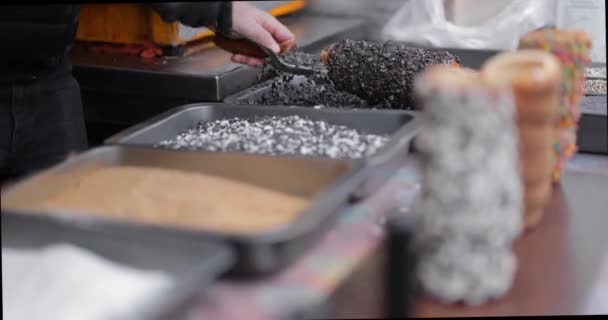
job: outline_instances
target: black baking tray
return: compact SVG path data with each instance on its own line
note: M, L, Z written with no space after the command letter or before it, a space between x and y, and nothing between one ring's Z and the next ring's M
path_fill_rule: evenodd
M580 152L589 153L608 154L608 129L607 96L584 96L580 106L581 113L581 117L579 121L579 127L577 133L577 139Z
M587 95L583 97L580 106L581 116L579 122L579 127L577 133L577 143L579 148L579 152L585 153L608 154L608 101L606 95ZM595 68L606 68L606 63L594 62L588 67Z
M606 114L606 96L585 96L581 103L581 117L577 134L578 138L579 152L588 153L608 154L608 118ZM455 49L453 48L428 48L432 50L445 50L459 57L462 66L474 69L480 69L485 62L492 57L503 52L495 50ZM259 103L262 96L270 90L272 82L276 79L270 79L242 91L229 96L224 99L224 103L243 105L249 105L252 103ZM606 67L606 63L592 63L589 67ZM418 110L417 106L411 106L411 109ZM376 106L376 108L381 108L381 106Z
M173 282L169 288L158 293L141 305L126 311L128 319L176 319L191 307L195 302L200 300L206 290L220 275L228 270L233 261L232 251L228 246L212 241L202 242L141 232L137 229L128 234L116 235L100 230L96 232L75 227L61 218L36 214L18 214L3 210L1 215L3 248L26 249L42 248L51 244L71 244L91 252L115 263L140 270L151 270L164 272L169 275Z
M278 229L252 234L210 231L144 224L89 215L59 213L65 220L80 228L119 235L137 232L179 237L204 241L211 239L229 243L235 252L235 263L230 271L231 275L256 275L276 271L289 263L316 240L331 224L341 212L351 206L355 201L353 196L364 182L362 166L356 162L344 160L290 158L230 153L188 152L136 147L114 146L103 146L74 157L50 169L19 182L3 192L2 199L3 208L12 207L19 203L34 201L50 196L66 181L62 178L90 165L102 165L135 166L178 169L183 171L203 173L243 182L304 197L312 203L291 223ZM226 195L226 201L238 201L238 195ZM58 213L45 213L56 217Z
M466 49L452 48L427 48L426 49L438 51L447 51L459 57L461 66L477 70L479 70L487 60L503 52L499 50ZM272 84L276 78L272 78L264 81L242 91L235 93L224 98L222 102L234 104L252 104L259 103L262 96L270 90ZM592 63L589 67L605 67L605 63ZM417 106L411 106L412 109L417 109ZM412 47L416 47L418 46L412 43ZM383 106L376 106L376 108L380 108ZM342 106L346 108L351 106Z
M412 139L418 132L420 128L418 112L398 110L351 110L330 108L318 109L302 107L243 105L205 103L182 106L164 113L115 135L106 140L106 144L132 145L152 147L164 139L171 139L187 129L193 127L201 121L211 121L236 117L247 119L252 119L263 116L283 116L296 115L313 120L319 120L338 125L343 125L370 134L390 135L390 140L372 155L360 160L365 163L366 171L365 184L358 192L358 197L364 198L372 194L392 176L403 164L408 154Z
M428 48L426 49L441 51L447 51L459 57L462 66L474 69L479 69L487 60L502 52L495 50L482 50L464 49L442 48ZM223 101L226 103L235 104L253 104L260 103L261 97L271 89L271 85L275 80L277 78L273 78L260 83L249 88L226 97ZM411 106L411 109L417 109L416 106ZM379 110L383 106L376 106ZM343 106L347 108L351 106Z

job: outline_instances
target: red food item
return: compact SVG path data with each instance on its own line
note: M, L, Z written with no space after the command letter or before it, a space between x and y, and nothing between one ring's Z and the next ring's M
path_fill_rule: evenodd
M162 56L162 49L157 46L151 42L147 42L143 44L120 44L98 43L91 43L84 45L87 49L94 53L101 54L113 54L118 55L139 56L146 59Z
M162 56L162 52L160 49L156 48L149 48L141 51L141 53L139 54L141 58L147 58L145 59L153 58L158 56Z

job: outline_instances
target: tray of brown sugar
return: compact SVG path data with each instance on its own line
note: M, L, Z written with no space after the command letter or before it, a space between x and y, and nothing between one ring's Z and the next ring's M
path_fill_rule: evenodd
M276 271L290 262L315 241L341 212L356 201L355 195L363 183L365 171L360 163L348 160L264 156L238 153L190 152L137 147L104 146L73 157L58 165L21 181L2 192L2 210L23 214L41 214L60 218L78 228L120 236L138 233L145 233L205 240L214 239L231 244L236 254L236 262L231 274L249 275Z

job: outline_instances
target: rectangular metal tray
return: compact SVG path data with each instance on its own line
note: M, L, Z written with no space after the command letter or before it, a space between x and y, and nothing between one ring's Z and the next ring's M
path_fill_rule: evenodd
M317 109L302 107L242 105L221 104L206 103L182 106L159 115L145 122L132 127L107 139L106 144L132 145L152 147L163 140L173 138L181 132L193 127L201 121L211 121L236 117L247 119L252 119L262 116L283 116L296 115L313 120L319 120L338 125L342 125L371 134L382 134L390 135L390 140L373 155L361 160L366 166L365 182L363 187L358 190L358 197L364 198L372 194L382 185L402 166L409 151L410 143L419 130L419 124L418 113L413 111L387 110L350 110L329 108Z
M355 162L324 159L305 159L224 153L186 152L122 146L106 146L91 150L68 160L61 164L14 185L2 194L3 207L9 208L20 201L35 201L51 196L67 180L62 178L90 165L107 165L169 168L212 175L301 196L310 200L310 205L290 224L278 229L252 234L235 233L171 227L130 222L120 219L113 220L92 215L64 214L65 220L76 226L118 235L138 232L181 237L193 240L215 239L232 244L236 254L236 262L231 270L233 275L249 275L276 271L290 262L317 239L343 209L351 205L351 194L355 193L363 181L363 171L361 166ZM238 201L238 195L226 195L228 201Z
M608 127L607 96L584 96L580 106L581 112L581 118L579 122L579 128L577 132L577 139L580 152L591 153L608 154Z
M498 54L502 53L502 51L494 50L457 49L455 48L426 48L432 50L438 50L447 51L459 57L460 59L460 64L465 67L479 70L487 60ZM253 101L253 104L259 103L261 97L270 90L272 82L276 80L274 79L269 79L244 90L233 94L224 98L222 102L233 104L252 104L248 101ZM603 63L592 63L589 67L604 67L607 65ZM412 109L417 109L415 105ZM416 45L411 46L416 47Z
M459 57L461 65L473 69L479 69L486 60L501 52L494 50L479 50L463 49L441 48L427 48L431 50L445 50ZM233 94L223 99L224 103L239 104L249 104L252 100L254 104L259 102L261 97L270 90L273 79L269 79L242 91ZM416 105L412 107L416 110Z
M586 96L581 103L581 116L578 133L579 152L608 154L608 134L606 112L606 96ZM442 48L428 48L432 50L444 50L452 53L460 58L462 66L474 69L479 69L487 60L502 52L495 50L485 50ZM259 102L261 97L270 90L271 85L274 79L270 79L242 91L229 96L224 99L224 103L243 105L250 105L250 101L254 102ZM592 63L589 67L605 67L606 63ZM412 109L417 110L416 105Z
M3 210L1 215L2 227L2 248L33 249L56 243L65 243L77 246L113 262L140 270L152 270L164 272L172 278L173 284L166 290L155 295L147 302L130 310L124 310L135 319L175 319L200 299L203 292L215 279L228 270L233 261L233 254L229 247L216 242L203 242L145 233L135 230L128 234L118 235L101 231L94 231L78 228L60 218L33 214L26 215L13 213Z

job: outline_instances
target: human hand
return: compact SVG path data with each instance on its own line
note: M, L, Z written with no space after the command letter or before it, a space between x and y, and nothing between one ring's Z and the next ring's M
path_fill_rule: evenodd
M237 34L270 49L279 54L281 46L293 44L295 37L292 32L274 17L268 13L253 6L246 2L234 1L232 11L233 31ZM234 62L256 67L262 66L265 62L261 59L237 53L233 55L231 59Z

